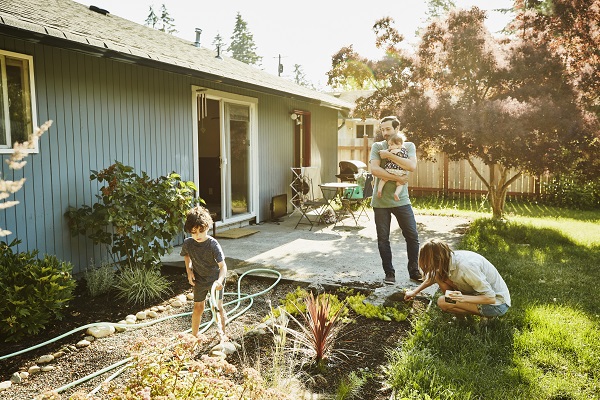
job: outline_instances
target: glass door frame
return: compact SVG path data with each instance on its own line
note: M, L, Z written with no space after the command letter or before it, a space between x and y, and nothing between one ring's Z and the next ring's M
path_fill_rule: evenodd
M193 166L194 182L199 188L200 176L198 157L198 111L197 100L200 94L206 95L207 99L219 101L220 135L220 152L221 206L221 221L216 221L216 226L232 224L253 219L260 220L259 209L259 194L258 190L259 184L257 139L258 135L257 112L258 99L251 97L239 95L198 86L192 84L193 136ZM229 212L232 208L231 173L230 164L228 158L230 154L230 148L227 142L228 136L227 117L225 113L225 103L249 106L249 138L250 144L248 150L249 163L248 180L249 191L248 200L248 212L230 217Z

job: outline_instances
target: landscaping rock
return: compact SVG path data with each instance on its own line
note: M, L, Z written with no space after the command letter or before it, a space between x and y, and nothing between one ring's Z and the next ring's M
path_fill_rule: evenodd
M210 357L214 357L219 358L226 359L227 355L223 352L218 350L212 350L209 355Z
M16 372L11 376L10 381L15 384L20 384L22 381L22 379L19 373L20 372Z
M135 316L137 320L145 320L147 317L146 312L142 311L141 311L137 313L136 314Z
M29 374L33 374L37 373L41 371L41 368L39 366L35 365L34 365L28 368L28 370Z
M19 374L20 378L23 380L27 379L28 378L30 374L28 372L24 371L20 371Z
M126 329L127 328L123 327L116 326L114 327L116 332L122 332L126 330ZM117 323L123 325L127 324L128 323L124 320L122 320Z
M64 356L65 352L63 351L58 351L52 354L54 358L55 359L59 358L63 356Z
M12 382L10 381L3 381L5 382L0 382L0 392L1 392L8 389L12 386Z
M55 366L51 365L47 365L42 367L41 366L41 371L43 372L47 372L51 371L55 369Z
M82 348L87 347L92 343L88 341L84 339L85 340L80 340L75 346L78 348Z
M229 355L234 353L238 350L234 343L230 342L224 342L218 344L211 349L211 352L217 351L222 352L226 355Z
M95 337L90 335L86 335L85 337L84 335L84 340L86 340L91 343L92 342L95 340Z
M156 318L158 315L157 311L153 310L150 310L146 313L148 318Z
M115 327L111 325L99 325L101 326L96 326L88 328L86 332L87 334L92 336L95 338L101 338L109 336L115 333Z
M175 300L171 302L171 306L174 307L179 308L183 306L183 303L182 302L178 300Z
M44 355L40 357L39 357L37 361L38 364L45 364L53 361L54 360L54 356L52 355Z
M193 300L194 298L194 294L192 293L188 293L186 296L187 300Z

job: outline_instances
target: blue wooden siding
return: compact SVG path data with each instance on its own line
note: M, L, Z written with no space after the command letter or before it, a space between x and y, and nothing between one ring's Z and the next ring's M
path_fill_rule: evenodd
M337 169L336 151L337 141L337 111L315 104L222 85L185 75L139 66L0 36L0 49L33 56L37 114L37 125L51 119L55 122L39 142L39 153L26 157L27 165L20 171L10 171L4 161L8 156L2 154L0 171L5 179L27 179L23 189L13 196L21 203L15 207L0 211L0 225L14 233L3 240L21 239L20 251L37 249L41 254L54 254L60 259L73 262L76 272L85 269L92 261L97 265L108 257L107 253L81 235L71 237L64 214L68 207L94 204L101 185L89 179L90 171L104 169L116 161L133 166L138 174L144 171L153 178L176 171L186 180L193 180L192 118L191 85L198 85L213 89L258 98L258 138L259 170L259 208L263 221L270 217L269 206L272 196L289 192L291 173L289 168L293 159L293 122L289 117L292 110L299 109L312 112L313 165L320 166L323 180L333 180ZM331 158L322 159L321 154L329 154Z

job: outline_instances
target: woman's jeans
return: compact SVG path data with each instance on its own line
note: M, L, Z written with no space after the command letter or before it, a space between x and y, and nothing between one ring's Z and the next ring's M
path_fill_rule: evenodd
M393 213L398 223L406 242L408 259L408 271L411 276L419 275L418 264L419 242L415 218L411 204L392 208L373 208L377 235L379 253L382 260L382 265L386 276L395 276L395 271L392 262L392 253L390 243L390 233L391 217Z

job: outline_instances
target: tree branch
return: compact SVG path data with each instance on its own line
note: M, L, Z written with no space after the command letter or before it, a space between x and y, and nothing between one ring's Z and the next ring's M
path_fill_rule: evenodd
M475 173L481 180L487 188L489 191L490 189L490 184L482 175L478 170L472 161L470 157L466 157L467 160L472 169ZM490 166L491 169L494 166Z

